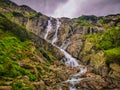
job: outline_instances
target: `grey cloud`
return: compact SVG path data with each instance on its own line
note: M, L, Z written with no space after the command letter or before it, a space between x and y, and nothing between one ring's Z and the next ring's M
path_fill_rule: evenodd
M51 16L59 15L57 16L62 17L62 15L66 16L67 17L78 17L82 15L94 15L101 16L111 14L120 13L120 0L11 0L17 3L18 4L24 4L29 6L39 12L41 12L47 15L53 15ZM73 5L72 3L73 1ZM72 11L73 10L75 11Z
M34 9L35 10L39 12L41 12L45 14L52 14L54 11L59 5L64 3L68 1L66 0L10 0L18 4L19 5L27 5Z
M75 16L86 15L93 15L102 16L110 14L120 13L120 0L91 0L90 2L87 0L85 1L87 2L84 2L83 6L80 7L80 6L77 8L81 8L77 10L79 11L74 14Z

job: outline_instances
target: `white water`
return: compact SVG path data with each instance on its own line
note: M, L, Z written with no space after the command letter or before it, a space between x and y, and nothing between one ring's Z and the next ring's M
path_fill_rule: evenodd
M60 51L64 54L66 58L65 63L65 65L70 65L71 67L75 67L79 66L79 65L76 59L74 58L68 53L63 49L60 49Z
M52 28L52 23L51 22L52 18L51 17L49 21L48 19L47 31L44 37L45 40L47 40L47 37L49 33Z
M79 78L77 77L81 75L80 74L86 73L87 69L78 64L77 60L74 58L61 47L56 46L54 43L57 41L58 37L58 30L61 24L61 23L58 18L56 24L57 25L56 28L55 35L54 33L53 39L51 43L51 44L59 49L64 55L66 59L64 61L65 65L71 66L72 68L77 67L81 68L80 69L80 72L79 72L74 75L73 76L73 77L67 80L66 83L72 84L69 86L69 88L71 90L77 90L74 86L75 83L79 83L83 78ZM49 32L52 28L52 25L51 20L48 20L47 32L44 39L47 40L47 37ZM62 88L59 89L62 90ZM65 45L64 47L66 47Z
M56 29L55 33L53 37L52 44L53 44L57 41L58 37L57 39L58 32L59 26L60 28L61 22L60 23L59 19L57 19L56 28Z
M61 48L65 50L68 46L70 43L70 39L69 38L65 40L67 41L64 41L61 47Z

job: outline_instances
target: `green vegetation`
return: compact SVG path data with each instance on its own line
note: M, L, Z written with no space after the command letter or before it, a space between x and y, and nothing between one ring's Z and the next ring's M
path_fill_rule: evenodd
M23 14L22 14L18 12L14 12L11 14L15 17L24 17Z
M116 48L110 49L109 50L105 50L105 54L107 55L107 63L112 63L116 62L116 63L120 64L120 47Z
M101 49L106 50L111 49L117 47L119 47L120 45L120 27L111 27L113 28L109 28L109 30L102 35L102 40L100 40L98 48Z
M86 21L81 21L79 22L81 26L91 26L92 28L92 24Z
M109 63L107 64L115 62L116 63L120 63L119 59L120 61L120 27L114 27L116 26L112 27L108 29L102 34L86 35L87 36L85 37L90 39L92 43L95 43L96 49L97 50L103 50L104 51L107 58L106 63Z
M0 15L0 28L6 31L8 30L18 37L19 39L20 37L21 41L24 41L28 39L28 33L25 28L24 28L21 26L17 25L17 24L12 22L6 18L1 14Z
M89 16L84 16L84 15L80 17L77 19L77 22L82 26L90 26L90 27L94 26L97 19L97 17L93 15Z
M27 57L28 54L29 56L33 54L31 53L30 52L29 47L33 45L33 43L29 41L22 42L17 38L11 35L13 34L7 31L0 30L0 77L4 76L9 77L15 77L21 75L27 75L30 79L32 81L36 80L35 76L27 70L24 70L26 69L20 67L16 61L21 60ZM26 56L25 54L26 52Z
M32 87L25 83L21 81L17 81L14 83L12 83L12 90L33 90Z
M0 85L7 85L3 82L5 82L9 81L9 77L10 78L12 82L11 87L12 85L12 90L32 90L33 87L30 87L32 86L28 84L34 81L38 81L40 77L41 78L44 78L44 74L45 75L50 72L49 67L56 58L50 52L45 50L41 48L41 51L37 50L35 47L33 42L29 39L28 34L29 34L26 30L26 29L21 26L18 25L14 23L5 17L4 15L0 14ZM22 77L27 77L29 83L27 83L19 80L24 80L22 79L18 79L19 77L24 78ZM42 62L44 63L41 63Z

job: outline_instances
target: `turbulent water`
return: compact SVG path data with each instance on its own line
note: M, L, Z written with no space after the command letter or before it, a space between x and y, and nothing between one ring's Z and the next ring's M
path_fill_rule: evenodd
M58 31L61 24L62 23L58 20L60 19L56 19L56 28L55 33L52 40L51 39L51 44L56 47L64 54L65 57L62 61L66 64L64 65L71 66L73 68L77 68L75 67L80 68L80 72L77 73L67 80L66 83L69 83L69 89L72 90L76 90L78 89L74 86L76 82L77 83L78 83L84 78L79 78L80 74L86 73L87 69L81 65L77 62L77 59L76 59L69 54L69 53L65 51L65 47L66 49L69 43L70 39L69 38L67 43L63 43L64 44L60 47L59 48L56 44L55 46L55 43L58 39ZM47 37L49 33L52 28L52 21L51 23L52 17L49 21L48 19L47 33L45 35L44 39L47 40ZM68 40L64 41L66 42ZM59 89L62 90L62 88Z
M52 44L53 44L57 41L58 37L57 39L58 31L59 28L61 24L62 23L58 20L60 19L57 19L56 28L56 29L55 33L53 37ZM48 26L49 26L49 25L48 24Z
M52 18L51 17L49 21L48 19L48 22L47 31L44 37L45 40L47 40L47 37L49 33L52 28L52 23L51 22Z

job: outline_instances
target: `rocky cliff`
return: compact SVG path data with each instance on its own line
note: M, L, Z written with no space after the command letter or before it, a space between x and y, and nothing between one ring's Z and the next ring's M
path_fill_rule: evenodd
M88 68L88 72L82 77L87 77L75 86L77 87L81 87L96 90L94 89L115 88L120 88L120 34L120 14L116 14L118 15L112 15L100 17L92 16L83 16L76 18L71 19L67 18L59 18L61 24L58 30L58 38L54 45L56 45L64 49L81 63L87 66ZM36 74L37 79L41 78L39 79L41 80L36 80L36 82L32 82L32 88L36 88L37 90L41 89L42 90L46 90L45 88L49 90L52 88L53 90L57 89L51 87L52 85L56 86L56 83L60 83L61 81L65 81L68 77L68 73L73 73L73 71L64 72L63 69L67 70L66 66L59 64L61 63L60 61L64 56L58 49L51 44L50 43L54 37L54 36L56 29L56 24L57 20L54 18L52 18L51 23L52 21L52 28L50 32L48 34L47 41L44 40L44 37L47 31L48 20L50 20L51 18L35 11L29 7L24 5L23 6L19 6L16 4L8 0L1 0L0 3L1 22L1 26L0 26L2 30L8 30L12 28L14 29L15 25L11 26L12 27L4 28L6 27L12 22L19 26L23 27L23 28L27 29L27 36L29 40L34 43L31 48L29 52L33 52L33 56L29 56L29 55L26 57L30 57L28 63L25 58L22 62L18 61L20 63L20 67L27 69L29 69L32 73ZM18 77L14 80L11 80L16 82L22 78L29 79L25 77ZM16 31L11 32L15 34L19 39L19 37L24 38L23 36L19 36L21 34L14 33ZM4 23L2 18L4 18L11 21L10 22L10 23L5 22ZM12 87L13 89L15 84L17 87L16 83L12 82ZM46 67L46 63L50 63L50 67ZM69 90L66 86L62 89L65 90ZM4 81L4 77L0 80ZM44 77L41 76L41 74L44 74ZM0 88L4 88L2 87L7 85L6 84L1 87ZM42 77L38 77L38 73L40 76ZM41 87L42 84L44 87ZM1 36L3 35L1 32ZM57 65L59 66L57 69ZM2 85L2 81L1 83L0 85ZM27 65L25 64L30 63ZM49 79L47 78L52 77ZM23 53L26 54L26 52ZM40 66L42 67L37 67Z

